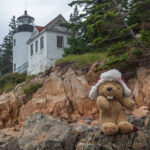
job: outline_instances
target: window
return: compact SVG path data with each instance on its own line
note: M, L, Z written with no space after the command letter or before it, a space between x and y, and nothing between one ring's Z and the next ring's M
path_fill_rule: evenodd
M14 64L14 71L16 71L16 64Z
M63 48L64 46L64 37L62 36L57 36L57 48Z
M44 38L43 35L40 39L40 49L44 48Z
M35 43L35 51L38 52L38 39Z
M33 53L33 44L31 44L30 49L30 54L32 57Z
M16 46L16 39L14 39L14 46Z

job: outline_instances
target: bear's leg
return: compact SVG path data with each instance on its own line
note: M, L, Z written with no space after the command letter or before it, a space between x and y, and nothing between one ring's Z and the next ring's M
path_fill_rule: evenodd
M102 126L102 131L103 131L105 135L114 135L118 132L118 128L116 124L114 123L104 123Z
M123 121L118 124L119 132L125 134L125 133L129 133L133 131L133 125L130 123L126 121Z
M117 133L118 131L118 127L116 123L115 122L114 118L112 114L111 109L110 109L106 111L100 110L100 120L102 124L102 131L103 131L105 135L113 135Z
M125 133L129 133L133 131L133 125L130 123L129 123L126 115L124 111L120 112L120 113L118 117L118 126L119 132L124 134Z

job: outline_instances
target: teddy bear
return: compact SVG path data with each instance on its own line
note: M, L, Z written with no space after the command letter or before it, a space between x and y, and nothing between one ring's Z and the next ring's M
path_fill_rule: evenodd
M125 133L129 133L133 131L133 126L132 124L128 122L128 119L125 110L125 108L132 110L135 104L131 97L131 92L124 81L121 74L118 70L114 69L113 68L112 70L102 73L99 80L98 81L91 89L89 95L90 98L94 100L97 100L97 105L100 111L100 121L102 125L102 131L103 131L105 135L113 135L119 132L125 134Z

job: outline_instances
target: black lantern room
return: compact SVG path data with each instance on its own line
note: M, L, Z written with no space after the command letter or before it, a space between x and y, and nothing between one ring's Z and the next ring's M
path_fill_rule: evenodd
M26 10L25 9L24 15L21 16L17 18L17 32L32 32L33 30L34 22L34 18L28 15Z

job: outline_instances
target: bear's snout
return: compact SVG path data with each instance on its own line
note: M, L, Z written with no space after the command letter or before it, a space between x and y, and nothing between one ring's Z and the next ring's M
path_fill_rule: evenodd
M98 93L101 97L101 95L106 97L111 96L113 96L113 99L118 98L119 96L119 98L123 96L123 88L120 83L113 81L108 81L106 82L101 84L98 89Z
M112 89L112 87L108 87L107 90L107 91L111 91Z

